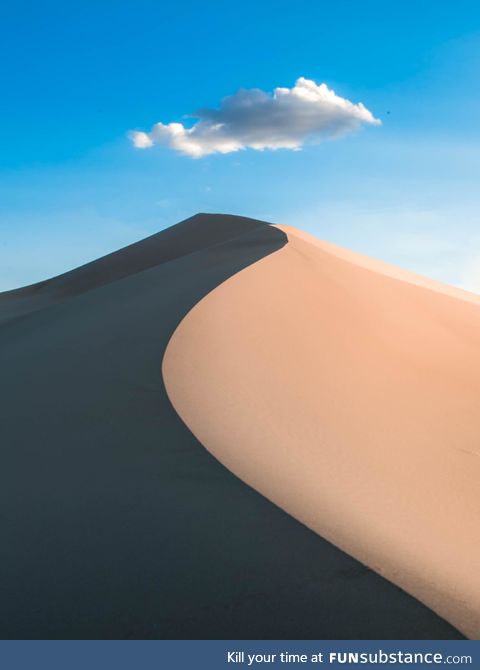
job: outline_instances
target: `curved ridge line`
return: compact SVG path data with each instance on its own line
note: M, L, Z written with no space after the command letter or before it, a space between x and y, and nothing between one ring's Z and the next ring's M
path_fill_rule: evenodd
M229 467L226 463L229 459L223 459L216 451L212 451L201 439L197 432L184 416L173 399L166 371L166 367L170 354L171 345L185 323L197 309L201 309L203 303L215 292L220 288L237 279L240 274L258 265L267 263L281 251L285 251L289 245L285 246L266 257L262 258L228 278L203 297L183 318L172 335L165 350L162 362L162 375L166 392L172 406L185 424L192 432L207 451L239 479L268 499L281 509L324 539L373 571L380 577L394 584L410 597L426 606L432 612L443 618L435 606L433 607L402 584L403 580L387 577L381 565L373 562L364 560L357 555L352 554L344 543L336 541L333 537L319 533L315 526L298 517L275 499L266 494L259 488ZM420 282L405 280L405 283L430 291L440 293L446 297L455 299L456 295L452 295L448 290L440 290L452 288L456 294L456 289L405 270L405 273L421 280L431 281L439 285L439 288L433 288ZM402 283L402 279L397 276L381 272L381 270L368 267L368 262L365 266L358 264L363 270L382 276L386 276L396 282ZM466 291L466 297L458 296L458 300L476 304L480 299L474 294L470 295ZM288 236L291 230L295 236L297 230L289 226L274 225ZM379 265L385 265L386 269L396 270L395 266L379 261ZM331 251L335 255L344 262L349 262L344 256ZM374 259L358 254L363 260L376 262ZM325 250L320 243L321 250L325 253L329 253L329 249ZM356 252L350 252L346 249L347 254L351 253L354 257ZM300 237L304 234L300 231ZM463 293L459 288L459 293Z

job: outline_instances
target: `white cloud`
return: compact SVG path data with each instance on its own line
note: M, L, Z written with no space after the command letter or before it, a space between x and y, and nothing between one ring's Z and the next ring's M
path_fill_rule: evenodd
M148 148L153 146L153 142L148 133L140 131L132 131L130 135L132 140L134 144L137 148Z
M202 109L194 115L198 120L189 128L180 123L156 123L150 132L132 131L129 135L135 147L145 149L157 144L165 146L194 158L216 153L226 154L248 148L259 150L284 148L295 150L307 143L317 143L323 139L334 138L356 129L363 124L379 125L380 121L361 103L355 104L337 95L323 83L318 85L313 81L300 77L291 89L279 87L271 95L259 89L241 90L222 101L218 109Z

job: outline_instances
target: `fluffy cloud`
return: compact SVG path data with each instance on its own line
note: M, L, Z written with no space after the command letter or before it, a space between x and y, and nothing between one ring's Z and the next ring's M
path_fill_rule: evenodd
M315 143L324 139L338 137L365 124L377 125L381 122L361 103L355 104L337 95L323 83L318 85L313 81L300 77L291 89L279 87L271 95L259 89L241 90L222 101L218 109L202 109L193 116L199 120L188 128L181 123L155 124L150 132L132 131L130 137L135 147L145 149L157 144L165 146L194 158L198 158L213 153L230 153L246 148L259 150L270 149L298 149L308 142Z

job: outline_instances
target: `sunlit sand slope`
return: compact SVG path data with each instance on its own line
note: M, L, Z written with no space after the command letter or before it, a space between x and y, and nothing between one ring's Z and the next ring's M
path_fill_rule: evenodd
M281 227L290 240L286 246L227 280L197 304L185 318L170 340L162 366L166 387L174 407L201 443L235 474L306 525L428 605L471 638L480 638L480 298L318 241L294 229Z

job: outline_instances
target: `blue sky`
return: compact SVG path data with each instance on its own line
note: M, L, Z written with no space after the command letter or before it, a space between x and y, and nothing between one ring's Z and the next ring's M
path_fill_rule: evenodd
M475 1L439 2L420 0L399 3L298 1L184 2L178 7L159 2L88 0L58 3L46 1L41 3L21 2L0 8L1 91L0 120L0 291L46 278L149 235L198 211L219 211L242 214L301 227L323 238L451 283L480 291L480 6ZM133 128L148 130L155 122L183 121L184 115L204 107L217 108L222 98L245 88L292 87L299 76L328 84L339 95L356 103L361 101L383 124L366 126L342 138L304 147L301 151L248 149L224 155L214 154L194 159L158 145L145 152L134 148L126 133Z

